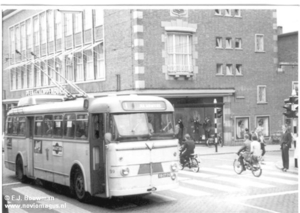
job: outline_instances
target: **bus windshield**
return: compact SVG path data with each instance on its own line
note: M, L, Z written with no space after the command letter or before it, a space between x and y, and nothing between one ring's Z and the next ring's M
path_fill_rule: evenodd
M114 115L115 124L119 134L119 136L124 137L141 136L145 135L150 136L173 136L174 134L173 113L154 113L136 113L120 114Z

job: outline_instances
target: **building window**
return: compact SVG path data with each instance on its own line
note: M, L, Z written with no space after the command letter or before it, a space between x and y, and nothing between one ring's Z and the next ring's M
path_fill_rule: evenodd
M15 49L15 39L14 28L11 28L10 31L10 59L11 57L10 62L10 64L13 64L14 63Z
M240 38L236 38L235 41L235 48L238 49L242 49L242 39Z
M39 41L39 30L38 17L35 17L34 20L34 24L33 22L34 26L34 46L38 46L40 42Z
M45 13L41 13L43 14L40 14L40 21L41 37L41 44L45 44L47 40L46 39L47 35L46 37L46 27L47 29L46 20Z
M87 50L85 51L84 52L84 66L86 74L86 79L89 80L94 80L94 76L93 59L93 54L92 50Z
M27 67L26 66L22 66L23 80L23 84L22 88L28 88L28 79L27 75L28 75Z
M61 39L62 37L62 19L61 12L57 11L55 13L55 35L56 39Z
M258 135L259 136L264 137L268 137L270 136L269 127L269 117L267 116L260 116L256 117L256 123L255 127L256 125L255 131Z
M236 119L236 123L235 121L236 127L236 139L239 140L244 139L245 137L246 131L244 130L249 129L249 118L247 117L239 117L237 118Z
M47 18L48 34L48 42L54 41L54 17L53 17L54 15L52 10L48 10L47 14Z
M62 62L59 58L58 56L56 59L55 57L55 63L56 77L56 81L60 82L61 83L65 82L63 78L62 79L61 75L64 76L62 72Z
M11 81L10 86L11 84L11 90L15 90L16 88L16 76L15 69L12 69L11 72Z
M255 35L255 51L258 52L263 52L264 50L264 35Z
M95 20L94 18L95 28L94 30L95 34L95 40L98 41L96 40L101 40L103 37L103 10L95 10Z
M92 10L90 9L86 9L84 13L84 29L87 30L92 28Z
M22 74L21 76L22 72L21 74L21 68L19 67L15 70L17 70L17 89L22 89Z
M216 74L219 75L223 75L223 65L221 64L217 64L216 70Z
M217 9L215 9L215 15L221 15L221 10Z
M68 55L66 56L65 57L65 68L66 76L65 74L66 79L70 80L71 81L75 80L74 79L73 66L73 57L69 57Z
M226 64L226 75L233 75L232 68L232 64Z
M241 10L239 9L235 9L234 12L234 16L237 17L241 17Z
M26 35L25 28L25 24L24 22L21 26L21 47L23 59L26 55L25 56L26 45Z
M232 16L231 11L230 9L225 9L225 16Z
M216 37L216 48L222 48L223 47L222 42L222 37Z
M236 75L242 75L242 65L240 64L236 64Z
M82 32L82 15L81 13L79 14L75 14L75 24L74 29L76 34L77 33Z
M292 84L292 92L295 91L297 96L298 96L298 81L293 81Z
M226 38L225 42L226 44L226 49L232 49L232 38Z
M75 54L75 59L76 75L76 81L84 81L84 77L83 64L83 59L82 54L83 53L79 52Z
M33 88L33 81L34 83L33 78L33 74L32 65L30 64L31 65L27 65L26 69L27 67L27 82L28 88Z
M65 16L65 36L68 36L72 35L73 24L72 19L72 14L68 13L66 13Z
M257 103L264 103L268 102L266 100L266 86L262 85L264 86L259 85L258 87L257 85Z
M96 79L103 79L104 77L105 70L104 61L104 60L103 43L100 44L96 46L94 52L95 50L96 60L96 74L95 72Z
M167 57L168 65L168 71L173 72L191 72L192 70L192 35L188 34L168 34L167 46L167 50L168 58Z
M15 34L16 38L16 51L17 49L20 53L21 49L21 45L20 34L20 29L18 25L16 28L16 36Z
M26 35L27 43L26 41L27 45L27 49L31 49L32 47L32 28L31 21L30 19L26 21Z

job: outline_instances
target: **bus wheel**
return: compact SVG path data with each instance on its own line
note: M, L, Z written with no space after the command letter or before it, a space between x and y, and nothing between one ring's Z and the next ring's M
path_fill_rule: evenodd
M21 157L19 156L18 155L16 162L16 175L19 181L22 181L20 182L24 183L28 180L27 179L26 175L24 175L23 166L23 162Z
M80 168L76 168L74 174L73 184L75 195L77 199L78 200L82 202L83 202L87 201L88 197L89 197L87 192L85 191L84 178L83 174Z

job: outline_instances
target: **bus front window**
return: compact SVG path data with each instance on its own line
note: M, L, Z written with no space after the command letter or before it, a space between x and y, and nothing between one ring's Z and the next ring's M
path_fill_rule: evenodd
M153 136L158 135L156 136L172 135L174 134L173 113L147 113L148 122L148 126L149 130Z
M147 123L146 114L144 113L138 113L134 114L124 114L114 115L115 123L120 136L134 136L145 135L149 135L149 132Z

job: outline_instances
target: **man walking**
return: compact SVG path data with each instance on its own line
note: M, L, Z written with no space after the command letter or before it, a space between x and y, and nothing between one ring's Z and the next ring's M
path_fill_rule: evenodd
M284 134L282 135L281 146L282 156L283 166L282 171L286 172L289 168L289 148L291 147L292 139L291 131L291 127L286 124L282 126L282 129Z

